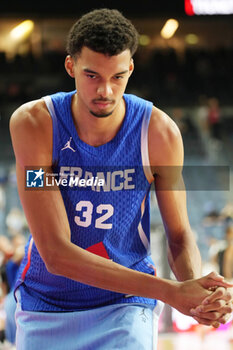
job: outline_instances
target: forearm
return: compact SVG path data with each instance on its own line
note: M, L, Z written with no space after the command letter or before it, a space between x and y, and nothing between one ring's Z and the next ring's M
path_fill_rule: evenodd
M201 258L199 250L192 232L190 231L182 235L182 239L178 241L174 242L168 242L168 258L170 266L178 281L182 281L190 279L199 278L201 277Z
M161 169L165 172L158 176L155 183L158 202L166 233L168 242L168 259L172 270L179 281L201 277L201 257L191 229L188 216L186 202L186 193L184 189L184 185L182 177L178 170L182 168L180 167L165 167ZM177 178L174 179L169 177L170 168L174 171L174 173L178 172ZM162 190L166 188L169 190Z
M63 246L63 252L55 258L53 266L56 267L47 269L52 273L66 277L88 285L125 294L130 294L160 300L187 315L191 316L190 310L197 307L210 293L207 288L216 285L222 285L222 282L216 282L207 277L197 280L191 280L184 282L171 281L129 269L114 262L91 253L78 247L71 243Z
M51 264L52 268L48 268L50 272L55 274L64 276L82 283L90 285L98 288L105 289L125 294L130 294L148 298L157 299L161 300L166 303L170 304L171 302L177 287L177 282L159 278L151 275L132 270L114 262L91 253L78 247L71 243L66 245L66 249L63 245L63 253L55 256L53 264L51 258Z

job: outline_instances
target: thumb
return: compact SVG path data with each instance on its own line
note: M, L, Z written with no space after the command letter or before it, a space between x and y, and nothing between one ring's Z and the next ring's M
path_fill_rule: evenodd
M224 276L223 276L219 274L215 271L213 271L207 275L207 277L213 280L218 281L222 281L224 280Z
M223 276L220 275L216 272L214 271L208 274L208 275L203 277L201 283L203 287L207 289L213 287L221 286L222 287L229 288L227 287L232 287L233 285L225 281Z

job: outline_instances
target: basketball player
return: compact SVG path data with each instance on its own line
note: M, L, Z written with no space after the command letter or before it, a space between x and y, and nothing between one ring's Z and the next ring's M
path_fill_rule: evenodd
M68 39L65 67L69 75L75 80L76 90L68 93L60 92L21 106L12 116L10 126L17 167L18 190L31 231L16 287L16 295L18 302L16 314L17 326L17 350L39 349L68 350L95 349L107 350L114 349L136 350L156 348L158 319L163 301L187 315L193 315L200 323L217 326L227 320L231 311L231 294L227 288L232 286L215 273L201 278L201 258L187 218L185 191L176 189L182 182L183 147L180 133L173 121L163 112L144 99L124 93L128 80L134 70L133 55L137 49L138 35L133 25L116 10L102 9L92 11L78 20L71 30ZM167 280L156 276L149 248L149 198L150 186L153 181L168 240L168 256L171 267L178 281ZM58 190L48 190L42 182L49 174L57 174ZM75 178L86 184L76 186ZM95 178L95 182L88 186L87 181ZM25 166L35 170L26 173ZM34 181L26 185L34 173ZM105 180L101 185L97 179ZM38 185L37 189L28 187Z

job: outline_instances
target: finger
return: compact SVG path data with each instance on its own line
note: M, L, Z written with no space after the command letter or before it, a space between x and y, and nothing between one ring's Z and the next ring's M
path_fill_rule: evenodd
M233 307L232 303L228 303L224 300L217 300L216 302L209 304L205 305L201 305L193 309L199 313L203 313L207 312L216 311L223 313L232 313L233 309Z
M218 328L220 325L220 323L216 321L213 322L213 321L201 318L194 316L196 317L193 317L198 323L203 325L210 326L215 327L213 328Z
M221 275L214 271L212 272L208 275L207 276L208 278L213 280L215 281L222 282L226 285L228 286L226 287L233 287L233 284L232 284L228 282L223 278L225 277Z
M218 300L209 304L201 305L195 308L195 312L196 311L201 313L202 311L203 313L213 311L217 311L222 308L226 306L227 306L227 302L224 300Z
M219 320L222 316L223 318L223 314L219 312L200 313L197 312L193 309L190 310L190 311L192 315L193 316L208 320L216 321Z
M203 287L210 290L214 290L218 288L218 287L231 288L232 288L233 285L229 283L224 280L216 280L208 278L207 280L203 281L202 286L203 284Z
M202 305L206 305L214 302L219 299L223 300L230 301L232 297L230 292L225 289L226 288L220 287L218 288L217 288L215 292L208 296L202 301Z
M223 319L228 320L231 315L231 308L229 307L224 307L217 311L203 312L199 312L195 310L192 310L190 311L192 314L201 318L210 319L214 320L218 320L222 323L220 320L221 319Z
M225 280L221 280L223 281L219 281L218 284L220 286L227 288L232 288L233 286L233 284L230 283Z
M227 313L229 314L226 314L219 319L218 322L222 323L220 324L225 324L229 322L227 321L230 321L232 316L231 313Z
M216 329L220 327L220 323L216 321L217 322L214 322L210 325L215 328L216 328Z
M219 280L224 280L224 276L223 276L219 274L215 271L213 271L207 275L207 277L212 279Z
M207 288L213 287L220 286L227 288L229 287L233 287L233 284L228 283L230 282L225 281L223 276L220 275L215 272L212 272L206 276L202 278L202 282L201 282L204 287Z
M203 305L207 305L208 304L213 303L217 300L219 299L223 299L223 298L225 294L225 288L221 287L218 287L212 294L205 298L202 302Z

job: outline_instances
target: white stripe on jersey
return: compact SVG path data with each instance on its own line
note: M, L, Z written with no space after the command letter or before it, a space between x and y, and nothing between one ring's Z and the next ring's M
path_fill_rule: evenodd
M143 167L145 175L149 183L153 182L154 178L152 173L151 171L149 159L148 140L148 130L151 114L149 114L150 112L150 106L151 105L147 104L143 117L141 132L141 154Z

